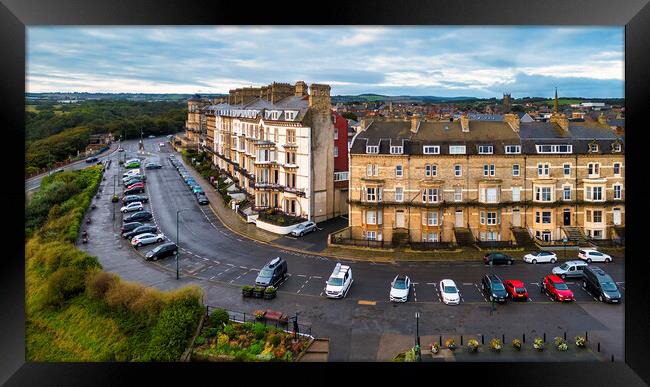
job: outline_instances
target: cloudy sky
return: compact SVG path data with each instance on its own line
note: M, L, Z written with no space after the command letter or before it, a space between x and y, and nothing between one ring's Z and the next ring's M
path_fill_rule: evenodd
M533 96L550 97L557 86L561 96L599 97L624 97L624 27L589 28L483 27L124 27L29 27L27 33L27 92L54 92L227 93L230 88L268 84L273 81L294 83L298 80L332 85L332 95L370 93L406 95L499 97L510 91L514 97Z

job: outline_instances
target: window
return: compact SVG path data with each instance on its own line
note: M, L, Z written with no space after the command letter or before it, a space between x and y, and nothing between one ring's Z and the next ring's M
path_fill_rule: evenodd
M455 187L454 194L454 201L459 202L463 201L462 196L462 187Z
M600 210L594 210L593 213L593 223L602 223L602 211Z
M395 170L396 177L402 177L403 175L403 166L401 165L396 165Z
M456 177L458 177L462 176L462 166L458 164L454 165L454 172Z
M334 147L333 149L334 157L338 157L338 147Z
M338 128L335 127L334 130L334 140L337 140L338 138Z
M545 176L548 177L550 172L550 164L546 163L542 164L541 162L539 165L538 163L538 176L543 177L541 176Z
M379 150L379 146L367 146L366 149L366 153L369 154L377 154Z
M616 184L613 186L614 198L616 200L620 200L621 198L621 185Z
M372 210L368 210L367 212L366 210L366 224L373 224L371 225L377 224L377 222L376 211Z
M521 152L521 146L519 145L506 145L505 148L505 153L508 154L520 154Z
M403 147L401 146L391 146L390 149L390 153L393 154L402 154L403 152Z
M569 186L564 186L563 189L563 200L571 200L571 187Z
M599 163L589 163L588 166L588 173L590 177L598 176L599 174Z
M590 210L586 210L585 212L586 222L592 222L592 211Z
M366 192L366 200L369 201L376 201L376 188L374 187L367 187Z
M613 171L614 175L620 176L620 163L614 163L613 167Z
M424 146L423 147L423 153L426 154L439 154L440 152L440 146L426 145Z
M396 187L395 190L395 201L398 202L402 202L403 200L403 187Z
M551 212L549 211L543 211L542 214L542 224L550 224L551 222Z
M568 154L572 153L572 145L536 145L536 149L538 154L551 154L555 153L560 154Z
M563 166L563 172L564 176L570 176L571 167L570 164L566 163Z
M480 191L480 201L483 202L491 203L495 203L498 201L497 196L497 188L493 187L494 188L481 188Z
M423 232L422 235L422 241L425 242L437 242L439 241L439 237L438 233L434 232L428 232L430 233Z
M486 212L482 211L480 213L480 224L485 224L485 213Z
M367 231L366 236L368 241L369 240L377 240L376 236L376 232L374 231Z
M594 143L590 144L589 145L589 152L592 153L598 152L599 146L598 148L598 144L592 144Z
M602 191L602 187L600 186L586 186L585 189L585 196L586 200L593 201L601 201L603 200Z
M520 201L520 187L512 187L512 201L516 202Z
M286 137L287 143L296 143L296 133L295 129L287 129L286 133Z
M615 143L613 144L612 145L612 152L617 153L621 152L621 144L619 143Z
M367 176L377 176L378 174L378 168L377 164L368 164L367 167Z
M438 188L430 188L426 189L422 189L422 200L425 204L427 202L430 203L434 203L438 202L439 196L439 192Z
M535 187L535 199L536 201L549 202L552 200L552 191L551 187Z
M462 146L455 145L457 146L450 145L452 146L449 146L449 154L465 154L466 152L466 146L462 145Z
M426 212L422 214L422 224L424 225L433 226L437 226L438 224L438 212Z
M296 116L297 112L293 111L285 111L285 119L288 120L294 120Z
M497 213L495 212L487 212L487 225L496 225L497 223Z
M349 180L349 172L347 171L343 172L335 172L334 175L334 181L344 181Z
M425 167L425 177L432 177L437 176L437 167L436 165L432 165L426 164Z
M512 175L515 177L520 176L520 168L519 164L513 164L512 169Z
M479 154L493 154L493 146L491 145L483 145L479 146Z
M484 167L484 171L483 175L486 176L495 176L495 165L493 164L485 164Z
M541 212L537 211L535 213L535 223L540 223L540 213Z

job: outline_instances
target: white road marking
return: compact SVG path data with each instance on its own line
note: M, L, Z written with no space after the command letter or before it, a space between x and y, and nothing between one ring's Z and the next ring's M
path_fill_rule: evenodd
M247 267L242 266L238 266L243 269L247 269Z
M474 285L474 283L461 283L466 286L470 286Z
M306 277L306 275L298 274L300 275L296 275L299 277Z
M425 284L429 285L436 285L436 283L435 283L434 283L429 282Z
M313 276L313 278L320 279L324 278L323 277L317 276Z
M234 265L229 263L226 264L229 266L234 267Z
M480 289L477 284L474 284L477 290L483 297L486 302L488 302L488 300L485 296L485 295Z

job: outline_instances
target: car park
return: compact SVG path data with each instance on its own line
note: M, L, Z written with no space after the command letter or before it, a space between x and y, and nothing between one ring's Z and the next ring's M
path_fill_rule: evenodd
M147 203L148 201L148 197L140 195L128 195L123 198L122 201L124 204L128 204L132 202L136 202L138 201L143 203Z
M140 182L135 182L128 186L127 189L129 189L129 190L137 187L144 188L144 182Z
M612 257L609 255L598 251L593 249L580 249L577 257L589 263L594 262L607 262L607 263L612 261Z
M491 265L498 264L506 264L510 265L514 263L514 259L511 257L505 254L497 252L493 252L486 254L483 258L484 263L487 264Z
M129 232L143 225L142 223L138 222L125 222L122 227L121 230L122 233Z
M299 224L299 225L290 232L291 235L296 236L303 236L303 235L311 232L316 231L317 227L315 223L310 221L308 222Z
M176 244L170 242L168 243L164 243L149 251L145 255L145 260L152 260L156 261L159 259L169 256L178 255L178 248Z
M196 196L198 203L202 205L205 204L209 204L209 200L208 200L206 195L204 192L200 192L196 194Z
M153 217L151 213L147 211L140 211L131 215L124 219L124 222L145 221L149 220Z
M125 195L132 195L142 193L146 192L145 191L144 187L133 187L135 188L125 190L123 193Z
M559 276L563 279L568 278L581 278L583 274L583 270L588 266L585 262L581 261L577 261L568 261L559 266L553 268L551 273Z
M332 273L326 282L325 293L326 297L331 298L343 298L348 292L353 281L351 266L341 265L341 263L337 263Z
M264 287L269 286L273 286L277 287L280 282L286 278L287 272L287 264L285 260L279 257L276 257L264 266L260 271L258 275L255 280L255 285Z
M482 277L481 283L483 291L487 293L491 301L502 302L506 302L508 294L506 290L502 280L498 276L494 274L487 274Z
M439 284L439 290L443 303L450 305L457 305L461 303L460 295L459 291L454 281L450 279L442 279Z
M509 279L504 282L505 288L511 300L520 300L527 301L529 297L528 296L528 292L523 282L519 280L513 279Z
M548 251L539 250L541 251L532 252L527 254L523 258L525 262L534 264L541 263L554 263L557 261L557 257L555 253Z
M540 288L542 293L546 293L556 301L574 301L574 296L573 292L569 289L565 282L557 275L547 275L543 280Z
M161 234L148 233L144 233L134 236L131 240L132 246L139 247L150 244L162 242L164 239L164 234L160 233Z
M410 292L410 288L411 282L409 277L405 275L398 275L392 280L389 295L389 300L393 302L407 302Z
M159 230L158 229L155 225L148 224L144 224L132 230L127 232L123 232L122 235L123 238L130 239L134 237L135 236L146 233L155 233Z
M620 303L621 298L621 294L615 282L602 268L595 266L588 266L583 271L583 275L582 284L583 288L589 292L601 302L612 303Z
M138 211L142 211L143 209L143 204L140 202L132 202L123 207L119 210L123 213Z
M162 168L162 165L159 164L154 162L149 162L145 164L145 169L158 169Z

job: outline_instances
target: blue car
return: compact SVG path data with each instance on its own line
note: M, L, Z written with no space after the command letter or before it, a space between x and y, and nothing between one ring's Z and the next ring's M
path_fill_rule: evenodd
M200 186L196 185L195 184L192 188L193 193L195 194L201 192L203 192L202 188Z
M190 183L195 183L195 180L191 177L187 177L185 180L186 184L190 185Z
M186 183L190 188L195 185L197 185L196 181L194 180L187 180Z

